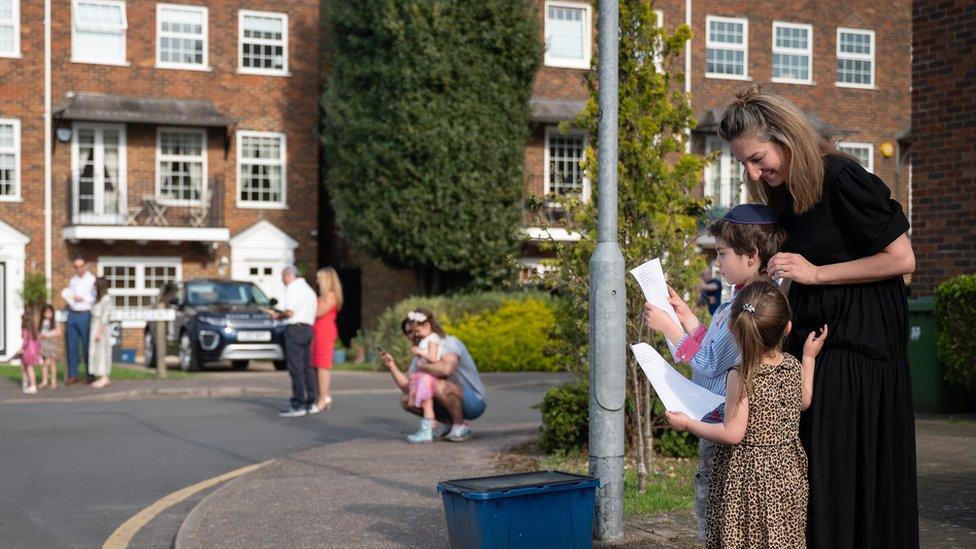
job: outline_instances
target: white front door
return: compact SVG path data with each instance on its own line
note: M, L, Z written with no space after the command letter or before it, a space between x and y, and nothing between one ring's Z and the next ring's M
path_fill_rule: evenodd
M7 344L5 335L6 331L6 315L7 311L6 304L6 263L0 261L0 355L7 355Z
M281 280L281 263L252 261L247 261L245 264L245 272L244 279L257 285L265 294L269 298L276 298L279 302L283 300L285 291L283 283Z
M118 224L124 219L125 191L125 136L124 125L75 124L72 145L73 201L72 205L75 222L81 224Z

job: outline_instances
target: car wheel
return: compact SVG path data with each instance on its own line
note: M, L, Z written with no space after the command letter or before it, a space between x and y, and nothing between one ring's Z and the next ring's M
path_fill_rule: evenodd
M147 368L156 368L155 343L152 335L148 330L144 334L144 361Z
M179 356L179 360L180 366L183 371L198 371L200 368L200 364L192 343L190 336L187 332L182 332L180 337Z
M248 367L249 361L247 360L235 360L231 362L233 369L238 370L244 370Z
M275 370L281 371L286 370L287 366L286 362L282 360L277 360L273 362Z

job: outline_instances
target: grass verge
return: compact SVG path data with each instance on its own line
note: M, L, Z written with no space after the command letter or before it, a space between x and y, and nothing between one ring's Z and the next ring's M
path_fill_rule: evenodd
M113 380L133 380L156 379L156 373L154 369L119 363L114 363L109 377ZM20 382L21 378L21 369L20 365L0 364L0 378L5 378ZM170 369L167 373L167 379L183 379L195 377L195 373L186 372ZM65 364L57 363L58 380L62 382L66 379ZM86 375L86 369L85 365L79 365L79 379L83 379ZM35 371L38 382L42 379L40 367L35 367Z

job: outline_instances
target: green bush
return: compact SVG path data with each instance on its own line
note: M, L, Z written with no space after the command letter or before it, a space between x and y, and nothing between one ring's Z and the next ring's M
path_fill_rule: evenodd
M588 382L581 381L576 383L563 385L549 389L546 393L541 404L542 425L540 429L540 447L545 453L566 452L582 449L586 445L588 438Z
M943 282L936 290L935 309L937 332L937 357L946 365L946 379L971 391L976 391L976 337L976 275L962 275Z
M419 307L429 308L448 333L458 337L469 350L480 371L559 370L550 350L552 346L552 330L555 324L555 299L541 292L479 292L475 293L428 297L410 297L390 307L381 314L374 329L367 334L368 349L382 347L393 355L402 368L410 360L410 344L402 334L399 324L409 311Z

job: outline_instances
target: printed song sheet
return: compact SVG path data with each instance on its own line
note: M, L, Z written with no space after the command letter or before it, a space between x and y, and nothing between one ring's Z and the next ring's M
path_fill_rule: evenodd
M646 343L642 342L631 346L632 351L641 368L649 380L668 411L677 411L681 412L698 421L725 401L725 397L713 393L697 385L674 369L655 349Z
M681 325L674 309L668 301L669 292L659 257L655 258L635 268L630 271L640 286L647 302L665 311L672 320L680 327ZM665 338L670 350L674 354L676 350L672 343Z

